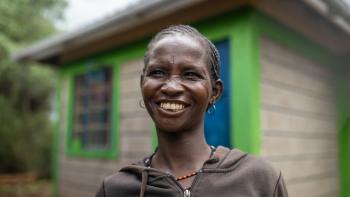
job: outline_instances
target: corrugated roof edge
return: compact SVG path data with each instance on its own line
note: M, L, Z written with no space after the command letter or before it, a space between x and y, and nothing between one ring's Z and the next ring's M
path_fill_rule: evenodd
M127 8L114 14L109 18L103 18L95 23L74 31L52 36L36 43L30 46L12 54L11 58L16 61L27 60L27 59L39 61L43 59L48 58L64 50L72 41L76 41L84 36L91 36L89 39L84 39L85 43L91 39L97 39L99 36L95 36L90 34L94 34L101 29L108 28L113 28L114 31L121 31L137 23L141 23L150 18L161 15L161 14L165 14L172 10L192 5L199 2L204 0L175 0L177 1L169 0L144 0L146 1L141 1L137 4L133 6ZM118 22L118 26L112 25ZM106 34L98 34L103 37ZM133 22L129 21L134 18L138 20L132 20ZM157 11L153 10L156 6ZM142 18L138 17L142 15Z
M350 8L348 4L347 4L342 0L303 0L304 2L312 7L325 17L335 24L339 26L342 29L349 34L350 34Z

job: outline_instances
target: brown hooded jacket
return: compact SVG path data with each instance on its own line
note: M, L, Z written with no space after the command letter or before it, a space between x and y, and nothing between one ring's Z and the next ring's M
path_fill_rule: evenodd
M124 167L116 174L106 177L98 191L96 197L185 197L255 197L288 197L287 191L281 173L277 173L265 160L248 154L236 149L231 150L227 148L219 146L212 157L205 162L202 168L196 176L190 188L185 189L177 182L173 176L165 172L152 168L146 167L145 162Z

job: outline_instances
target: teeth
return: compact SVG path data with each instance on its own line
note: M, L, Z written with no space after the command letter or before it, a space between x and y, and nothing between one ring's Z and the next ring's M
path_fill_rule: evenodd
M174 103L162 103L161 102L160 107L167 110L178 111L183 109L186 107L182 104Z

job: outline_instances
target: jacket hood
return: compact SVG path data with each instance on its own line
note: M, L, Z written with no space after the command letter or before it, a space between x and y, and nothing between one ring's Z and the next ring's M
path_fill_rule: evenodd
M204 162L203 166L201 170L203 173L210 172L220 172L229 171L239 165L240 160L247 156L247 153L241 151L237 149L232 149L232 150L222 146L218 146L213 154L211 158ZM146 189L147 184L152 182L160 178L167 176L171 176L170 174L163 171L148 167L147 168L145 161L146 159L135 164L130 165L123 167L120 171L134 174L139 177L143 177L142 178L140 193L140 197L143 197Z
M211 158L204 162L202 170L204 171L202 172L209 171L221 171L232 170L232 168L234 168L236 164L238 164L240 160L248 155L248 154L237 149L230 149L222 146L218 146L213 154ZM149 176L161 176L166 174L168 174L163 171L152 168L146 166L145 161L147 158L143 160L131 165L126 166L119 170L122 172L127 172L141 175L143 171L147 171L149 172Z

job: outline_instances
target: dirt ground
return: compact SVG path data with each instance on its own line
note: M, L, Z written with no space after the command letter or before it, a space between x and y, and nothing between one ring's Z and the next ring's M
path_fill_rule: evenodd
M10 184L0 185L0 197L51 197L51 186L50 182L44 181L39 181L31 183L15 184Z
M50 181L37 180L36 178L31 176L32 175L25 175L21 174L23 175L0 175L0 197L51 197L52 187Z

